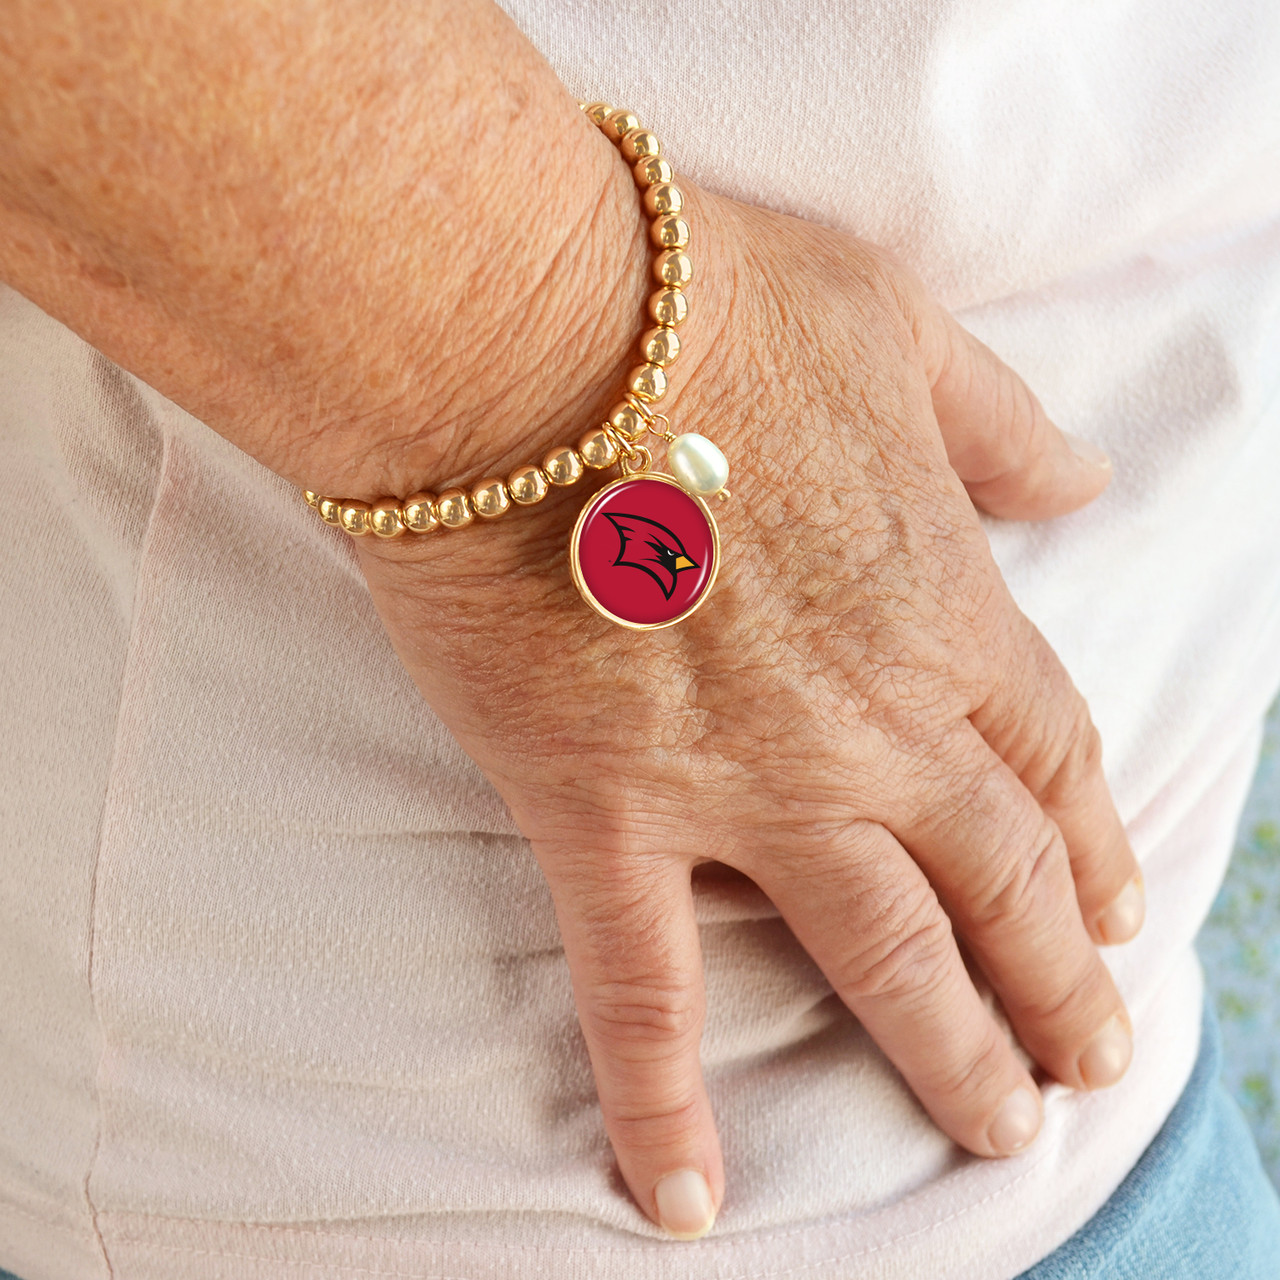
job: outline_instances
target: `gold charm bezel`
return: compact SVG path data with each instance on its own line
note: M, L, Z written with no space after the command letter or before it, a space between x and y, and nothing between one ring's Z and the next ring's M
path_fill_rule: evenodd
M571 535L569 547L569 565L574 584L582 598L597 614L618 625L631 630L648 631L663 629L680 623L702 607L710 595L717 581L721 560L721 544L719 532L713 513L707 503L700 495L690 492L673 477L659 472L645 471L640 473L622 476L600 489L581 509ZM654 480L671 485L696 503L710 527L714 554L711 574L703 590L694 603L683 612L668 620L654 623L638 623L619 617L606 608L594 597L586 583L581 570L579 558L579 546L582 529L589 513L612 489L638 479Z

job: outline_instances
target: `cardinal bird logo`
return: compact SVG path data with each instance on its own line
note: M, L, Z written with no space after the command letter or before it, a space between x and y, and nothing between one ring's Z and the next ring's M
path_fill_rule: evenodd
M668 601L673 596L679 572L700 567L688 554L678 536L666 526L646 517L606 511L605 515L619 533L620 545L614 564L636 568L649 575L659 586Z

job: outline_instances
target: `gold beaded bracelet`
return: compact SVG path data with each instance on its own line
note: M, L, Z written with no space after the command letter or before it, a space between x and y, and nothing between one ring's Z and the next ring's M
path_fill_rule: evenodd
M683 216L683 197L657 139L630 111L595 102L579 104L586 116L619 149L642 190L642 205L651 218L650 237L657 250L652 272L660 287L647 301L652 325L639 340L643 362L628 375L624 396L601 425L582 436L576 447L556 446L539 463L520 466L507 477L486 477L473 486L373 502L325 497L307 490L304 497L325 521L355 536L390 538L464 528L476 518L495 521L514 506L534 506L554 487L570 487L587 472L619 464L623 476L600 490L580 512L569 544L572 579L589 606L623 626L644 630L668 626L688 616L705 601L719 571L719 533L705 497L727 498L728 464L720 450L707 438L691 433L672 435L667 418L652 408L668 391L667 368L677 359L681 346L677 330L689 314L685 288L692 278L689 227ZM647 432L666 443L671 476L652 471L652 450L642 442Z

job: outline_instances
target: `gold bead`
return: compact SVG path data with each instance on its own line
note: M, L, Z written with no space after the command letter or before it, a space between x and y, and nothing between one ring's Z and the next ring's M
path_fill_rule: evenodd
M560 486L572 485L583 475L583 464L581 456L570 446L560 446L550 451L543 460L542 468L553 485Z
M506 513L510 508L511 500L504 482L501 478L491 477L483 480L474 488L471 497L472 506L477 514L486 519L495 519Z
M621 437L629 442L634 442L642 437L648 429L643 415L631 404L623 402L615 406L610 413L608 420L609 424Z
M674 329L663 326L647 330L640 340L641 353L646 362L664 367L674 362L680 353L680 340Z
M603 133L611 142L619 143L623 136L639 127L639 120L632 112L624 108L615 110L607 116L601 128Z
M403 522L408 530L415 533L428 533L439 527L439 521L434 505L435 499L432 494L425 492L418 492L406 499L401 508Z
M665 395L668 385L666 374L660 366L653 364L645 364L633 369L628 379L628 389L639 399L646 402L657 401Z
M304 490L304 498L310 507L315 508L319 500L318 496L314 491Z
M693 274L692 261L688 254L682 250L672 249L658 254L654 261L653 272L656 279L668 287L684 288L691 281Z
M341 526L349 535L357 537L366 535L371 531L368 519L370 510L369 504L358 500L346 500L341 504L340 511Z
M368 518L369 527L376 536L384 538L392 538L405 533L405 526L397 498L390 498L379 501L371 507Z
M644 207L651 216L662 216L681 212L684 202L682 193L678 187L669 182L664 182L648 187L643 196Z
M603 126L604 122L614 109L611 105L603 102L591 102L585 107L584 113L591 122L598 127Z
M326 523L337 526L341 525L341 502L336 499L325 497L318 497L316 508L321 517Z
M459 489L452 489L441 494L436 503L437 516L441 524L448 529L456 529L468 525L474 518L467 493Z
M653 243L663 249L684 249L690 242L690 228L683 218L677 215L668 215L659 218L651 224L650 237Z
M513 500L519 505L532 505L542 500L548 492L548 480L541 468L531 463L520 467L513 471L507 481L507 486Z
M621 139L620 150L625 160L631 162L660 155L660 144L656 135L650 130L641 127L632 130Z
M657 324L664 326L673 326L682 323L688 315L688 302L686 297L679 289L665 288L651 295L648 306L649 314Z
M600 428L583 435L578 444L578 450L586 466L593 469L601 469L611 466L617 459L619 452L616 442L607 432Z
M670 183L675 176L671 165L666 159L660 156L643 158L634 165L633 172L636 182L643 187L649 186L660 183Z

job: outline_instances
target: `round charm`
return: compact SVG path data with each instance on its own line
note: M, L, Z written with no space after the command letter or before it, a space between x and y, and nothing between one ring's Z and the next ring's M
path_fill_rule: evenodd
M574 581L587 603L606 618L627 627L644 630L665 627L684 619L704 601L713 585L719 568L719 535L707 504L666 475L646 473L615 481L603 489L581 510L570 542L570 563Z

